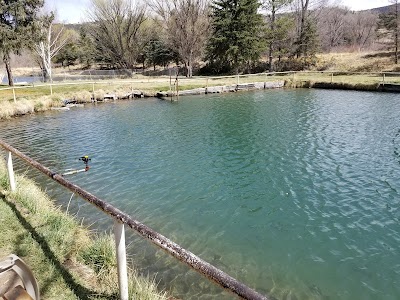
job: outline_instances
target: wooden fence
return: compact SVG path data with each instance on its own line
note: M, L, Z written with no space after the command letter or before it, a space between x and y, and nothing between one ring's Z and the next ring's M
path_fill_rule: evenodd
M316 82L354 83L379 84L391 83L400 84L400 73L392 72L350 72L328 71L303 71L299 72L276 72L252 74L247 74L227 76L213 76L207 77L197 76L192 78L167 76L152 77L150 76L132 77L124 79L111 79L97 80L87 76L87 79L70 81L67 79L59 82L43 83L36 83L0 88L0 92L1 100L13 99L17 101L19 97L29 97L24 94L22 90L39 91L41 95L53 95L53 91L70 86L80 86L80 88L94 93L95 89L95 85L102 87L103 86L113 87L119 85L126 86L137 89L155 89L164 88L169 86L169 90L176 88L173 84L178 83L182 87L187 86L206 87L218 85L223 85L240 84L254 82L264 82L278 80L282 80L303 81L308 80ZM10 92L7 96L3 96L6 92Z

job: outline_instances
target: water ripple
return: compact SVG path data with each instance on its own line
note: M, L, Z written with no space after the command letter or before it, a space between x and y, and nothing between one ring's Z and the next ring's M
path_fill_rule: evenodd
M400 242L399 172L400 126L398 116L400 105L394 95L332 91L300 90L278 91L192 97L173 104L156 100L142 100L92 106L66 112L50 112L0 123L0 136L13 145L56 171L80 167L79 156L91 155L91 171L69 178L78 184L142 221L242 281L279 299L396 299L400 297L398 253ZM228 295L132 235L130 251L136 265L145 273L157 273L161 286L186 299L230 299ZM100 212L74 197L69 210L101 230L110 230L111 222ZM72 195L17 161L18 169L31 175L62 203L67 203Z

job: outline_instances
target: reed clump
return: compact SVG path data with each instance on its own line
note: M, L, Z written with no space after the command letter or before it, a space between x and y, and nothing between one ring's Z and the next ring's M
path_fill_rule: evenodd
M35 103L26 99L17 99L19 100L15 102L11 101L1 101L0 104L0 118L5 119L9 118L13 116L19 116L32 113L35 111L34 104Z
M5 162L0 159L0 220L1 224L0 237L0 259L12 253L21 257L31 268L41 288L41 298L46 299L111 299L118 298L118 284L114 242L111 234L96 234L79 225L73 216L65 213L31 180L23 176L16 176L17 186L16 191L10 192ZM166 293L157 291L157 286L153 280L144 277L138 276L136 271L129 269L129 290L135 299L167 299Z
M58 107L62 106L63 102L62 101L63 97L60 95L54 95L50 96L42 96L38 98L33 100L34 104L34 111L36 112L45 111L50 109L53 107Z
M25 98L19 98L15 101L11 100L6 100L0 101L0 119L6 119L10 118L14 116L19 116L48 110L54 107L58 107L62 106L62 103L60 95L53 96L41 96L32 100Z
M9 101L5 101L5 100L1 102L0 103L0 119L7 119L14 115L15 111L13 106Z
M92 102L93 92L90 92L86 90L81 90L79 91L66 93L64 98L73 100L79 103L88 103Z

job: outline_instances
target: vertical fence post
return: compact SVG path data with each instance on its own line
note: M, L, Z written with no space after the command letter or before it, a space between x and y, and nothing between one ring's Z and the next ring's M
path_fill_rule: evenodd
M52 81L51 83L50 81L50 94L53 95Z
M12 90L13 90L13 95L14 103L16 103L16 95L14 87Z
M127 267L126 256L125 239L125 235L124 224L123 224L115 220L114 225L114 235L116 246L117 261L118 275L119 288L120 292L120 300L128 300L128 286Z
M177 98L179 101L179 77L177 77L176 90L177 88Z
M10 151L8 152L7 161L7 165L9 180L11 191L14 191L16 188L14 173L13 169L12 156Z
M385 73L383 73L383 85L385 85Z
M95 85L96 84L92 83L92 87L93 101L91 102L96 102L95 93Z
M333 83L333 73L331 73L331 83Z

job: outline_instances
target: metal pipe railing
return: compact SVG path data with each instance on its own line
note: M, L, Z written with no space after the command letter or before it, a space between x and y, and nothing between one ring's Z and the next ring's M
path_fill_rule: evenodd
M114 229L117 248L117 260L121 258L121 262L124 266L118 266L118 275L124 277L126 274L126 261L122 262L125 256L125 239L123 227L117 224L126 225L168 253L186 264L198 272L225 289L244 299L259 299L268 300L268 297L260 294L234 278L208 263L189 251L180 246L154 230L104 201L67 180L59 174L49 169L6 143L0 139L0 146L9 151L8 155L10 163L12 153L49 177L74 193L79 195L84 199L113 218L115 223ZM126 282L120 282L120 295L121 299L127 299ZM10 176L10 182L11 186L15 186L15 181L12 185ZM7 165L12 169L12 162ZM126 280L120 278L118 280Z

